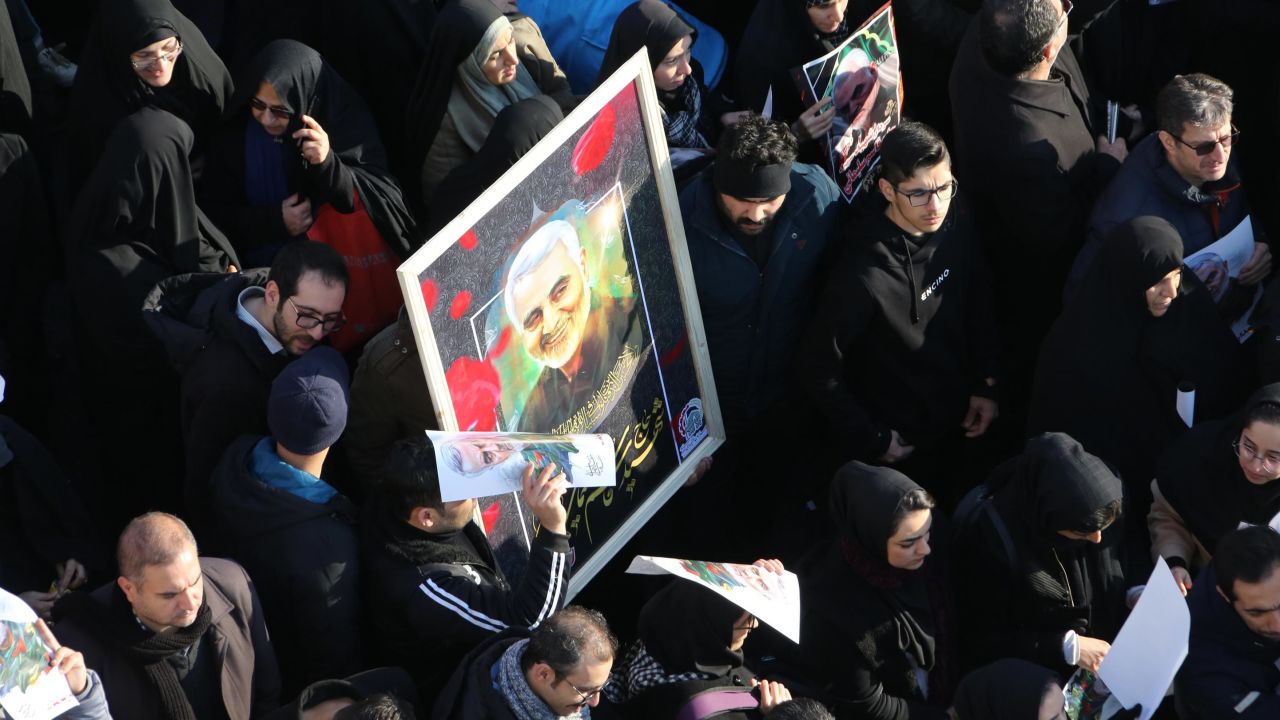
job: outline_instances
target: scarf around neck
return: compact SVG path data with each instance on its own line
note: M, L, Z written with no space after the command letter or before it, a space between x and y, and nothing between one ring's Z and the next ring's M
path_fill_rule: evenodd
M448 102L448 113L464 143L475 153L480 149L489 133L498 113L506 107L524 99L540 94L540 90L527 69L519 64L515 80L505 85L493 85L484 75L483 66L498 39L504 31L512 30L512 23L504 16L499 16L490 25L475 48L457 66L458 84Z
M518 720L590 720L590 706L584 706L579 712L566 716L558 716L537 696L529 685L521 668L521 657L529 642L527 638L513 643L501 656L494 669L494 684L510 709Z

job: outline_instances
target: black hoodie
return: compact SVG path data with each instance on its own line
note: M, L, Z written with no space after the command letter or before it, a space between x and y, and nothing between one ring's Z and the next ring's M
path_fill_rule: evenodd
M799 376L807 392L857 459L876 460L889 448L891 428L911 444L923 447L947 434L959 432L971 395L991 396L984 379L998 377L998 344L990 297L990 280L970 212L957 198L940 230L925 236L911 237L878 209L848 231L852 242L830 282L799 354Z
M359 550L352 504L340 494L323 504L308 501L291 493L265 484L254 471L253 449L263 438L246 434L231 444L211 478L209 503L219 551L240 562L254 580L282 670L284 694L290 695L301 690L307 683L329 678L344 677L361 669Z

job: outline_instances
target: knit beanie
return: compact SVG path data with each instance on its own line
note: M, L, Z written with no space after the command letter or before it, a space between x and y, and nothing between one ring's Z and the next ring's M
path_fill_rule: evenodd
M289 364L273 381L268 402L268 424L273 437L285 450L300 455L314 455L332 446L344 431L347 419L349 390L348 368L341 354L329 346L320 346L309 351Z

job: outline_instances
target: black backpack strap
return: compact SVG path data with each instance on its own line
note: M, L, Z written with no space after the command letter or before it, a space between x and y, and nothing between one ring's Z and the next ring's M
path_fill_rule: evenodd
M983 503L982 510L990 521L998 536L1005 551L1005 555L1008 560L1010 569L1016 571L1018 564L1018 554L1009 530L989 499Z

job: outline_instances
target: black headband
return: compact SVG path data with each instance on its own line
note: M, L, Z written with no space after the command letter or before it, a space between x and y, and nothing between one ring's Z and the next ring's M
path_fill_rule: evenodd
M791 162L784 162L768 165L757 165L748 160L737 160L721 157L714 162L714 186L719 193L742 199L753 199L772 198L784 195L790 190L790 182Z

